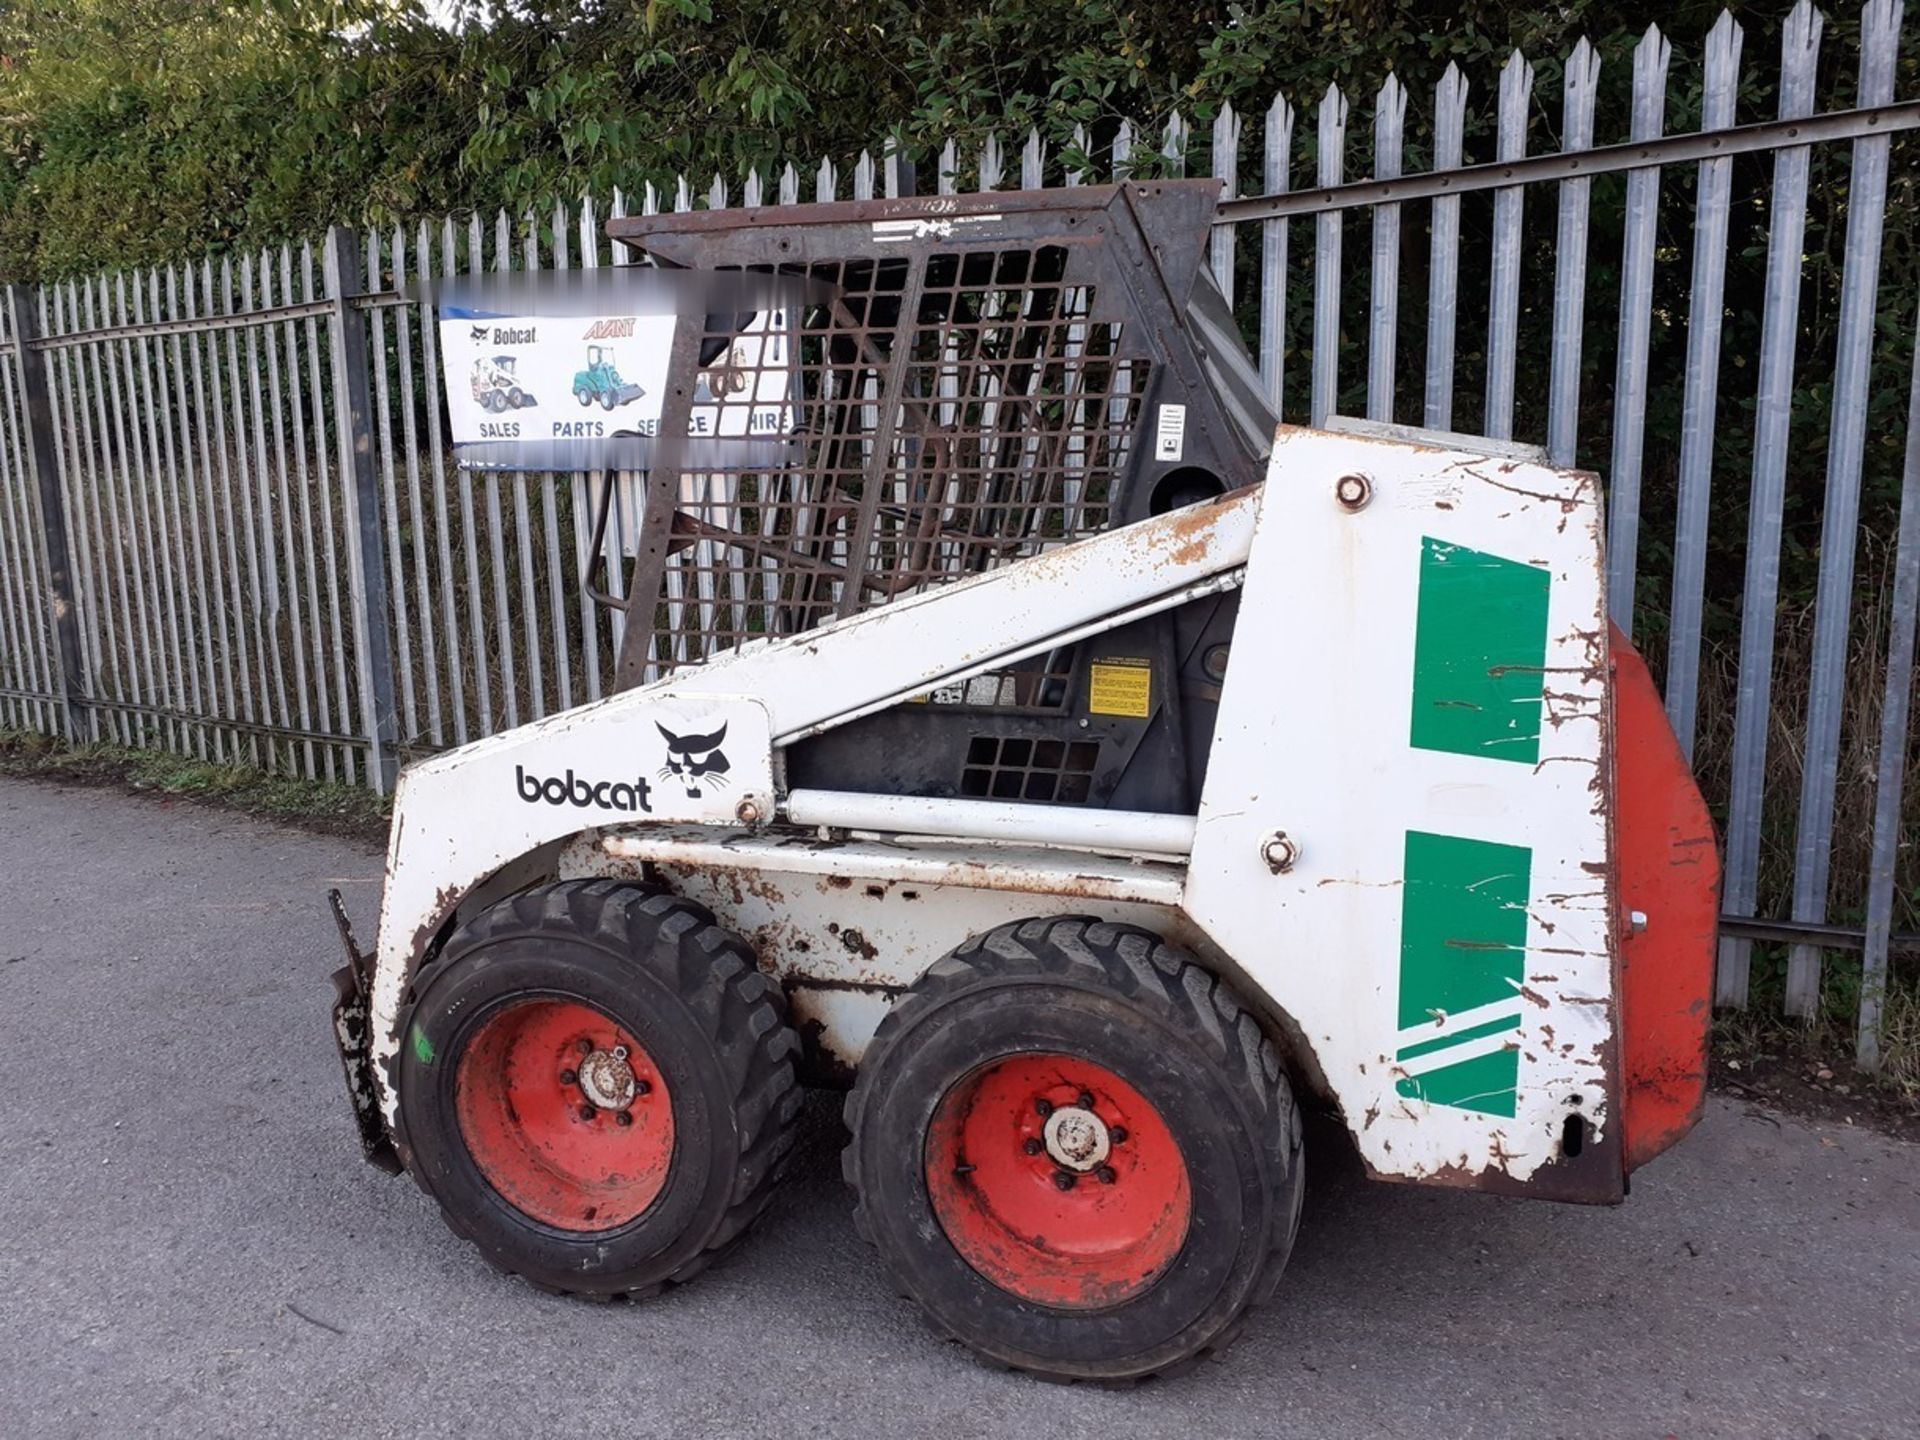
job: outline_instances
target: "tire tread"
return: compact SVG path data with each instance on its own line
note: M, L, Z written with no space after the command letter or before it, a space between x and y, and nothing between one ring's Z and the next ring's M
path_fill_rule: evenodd
M449 1228L475 1246L494 1269L518 1276L543 1292L592 1300L641 1300L694 1278L734 1245L769 1204L791 1157L802 1098L794 1066L801 1044L787 1021L785 994L758 969L750 948L700 904L654 886L608 879L560 881L527 889L491 905L457 926L438 954L414 974L403 1009L400 1034L405 1035L421 997L449 963L487 943L511 937L570 933L651 969L679 993L703 1025L714 1052L735 1062L722 1067L734 1084L731 1106L739 1132L730 1204L712 1225L704 1245L658 1281L616 1292L560 1287L539 1281L502 1263L455 1210L435 1199Z
M1146 1379L1176 1375L1228 1347L1244 1328L1252 1312L1273 1298L1293 1242L1299 1216L1299 1117L1277 1048L1229 985L1186 953L1145 928L1072 915L1014 921L968 939L924 972L891 1008L877 1029L844 1112L850 1139L842 1154L842 1173L855 1194L854 1223L862 1241L879 1248L865 1200L858 1158L872 1092L868 1080L883 1068L875 1063L926 1014L971 989L1021 975L1067 978L1086 987L1107 988L1158 1011L1170 1025L1197 1037L1229 1073L1243 1075L1250 1130L1267 1145L1273 1174L1291 1177L1293 1213L1279 1224L1246 1304L1214 1337L1189 1355L1129 1379L1084 1382L1125 1387ZM992 1359L991 1364L1049 1381L1075 1383L1085 1377ZM923 1319L942 1337L965 1346L966 1339L922 1306Z

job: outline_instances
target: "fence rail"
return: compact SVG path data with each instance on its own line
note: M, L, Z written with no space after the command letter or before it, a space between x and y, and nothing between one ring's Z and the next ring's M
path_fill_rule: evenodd
M1550 98L1518 52L1499 71L1481 138L1468 76L1449 66L1427 108L1389 76L1365 125L1333 86L1303 115L1280 96L1255 120L1224 107L1202 128L1175 114L1151 135L1126 123L1050 151L1039 132L916 156L900 146L742 178L742 205L941 191L1066 185L1199 168L1223 184L1207 262L1234 302L1272 401L1292 421L1343 413L1543 441L1554 461L1600 469L1609 487L1609 580L1616 622L1650 640L1677 735L1697 760L1727 832L1726 912L1716 1001L1747 1004L1756 945L1786 941L1785 1006L1797 1017L1816 1013L1826 951L1860 947L1861 1060L1874 1063L1889 954L1916 929L1913 660L1920 593L1920 373L1912 356L1914 294L1889 291L1888 216L1911 279L1912 155L1920 99L1894 95L1904 16L1896 0L1866 0L1857 52L1825 67L1845 105L1817 106L1824 18L1806 2L1783 24L1772 115L1740 114L1758 70L1743 63L1743 28L1724 13L1688 62L1652 27L1623 65L1581 41L1556 68ZM611 687L615 634L581 589L597 476L475 474L452 466L430 291L435 277L624 265L600 229L630 201L621 191L536 214L452 217L188 266L8 289L0 303L0 725L115 740L384 788L400 761L596 698ZM681 178L634 196L642 212L729 204L728 181ZM1597 98L1624 86L1629 135L1596 135ZM1809 227L1841 246L1810 294ZM1871 420L1912 376L1905 426ZM1811 612L1783 609L1781 598L1811 584Z

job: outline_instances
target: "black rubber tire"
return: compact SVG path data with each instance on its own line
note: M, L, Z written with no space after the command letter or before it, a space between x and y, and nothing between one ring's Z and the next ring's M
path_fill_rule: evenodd
M461 925L414 983L398 1065L398 1136L411 1171L456 1233L471 1241L494 1266L552 1292L596 1298L638 1297L693 1277L736 1240L767 1205L789 1159L801 1097L793 1069L800 1042L786 1021L783 993L756 966L752 951L699 904L646 886L598 879L547 884L501 901ZM660 1069L672 1098L676 1140L666 1187L642 1215L616 1230L579 1233L550 1228L515 1209L486 1182L462 1140L454 1106L454 1079L464 1046L498 1007L532 992L594 1004L638 1037Z
M1303 1177L1300 1120L1278 1052L1227 986L1185 954L1142 929L1078 917L1017 921L970 940L929 969L893 1007L868 1048L845 1112L851 1136L842 1167L856 1194L856 1227L879 1251L905 1294L919 1302L934 1328L993 1363L1051 1380L1131 1381L1177 1371L1232 1342L1251 1308L1273 1295L1297 1230ZM977 1273L951 1245L928 1199L924 1141L942 1095L984 1065L1009 1054L1051 1050L1080 1055L1121 1075L1160 1109L1188 1165L1193 1214L1185 1247L1160 1279L1143 1293L1099 1310L1056 1309L1019 1298Z

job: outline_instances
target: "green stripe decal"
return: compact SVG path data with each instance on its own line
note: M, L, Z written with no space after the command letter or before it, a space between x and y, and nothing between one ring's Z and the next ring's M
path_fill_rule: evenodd
M1509 1030L1518 1030L1520 1023L1519 1015L1515 1014L1502 1017L1477 1025L1401 1047L1397 1055L1398 1060L1406 1060L1448 1048L1457 1044Z
M1398 1092L1403 1096L1451 1107L1510 1118L1516 1114L1517 1102L1518 1051L1514 1047L1482 1055L1397 1082Z
M1409 830L1405 848L1398 1026L1404 1032L1443 1017L1514 998L1524 980L1531 858L1528 848ZM1513 1116L1518 1073L1518 1049L1507 1049L1398 1081L1400 1094L1487 1113ZM1482 1030L1448 1038L1459 1044ZM1425 1044L1411 1048L1431 1051L1445 1046ZM1517 1030L1518 1018L1505 1023Z
M1532 764L1538 763L1547 644L1550 574L1546 569L1423 536L1418 594L1410 745L1417 748Z

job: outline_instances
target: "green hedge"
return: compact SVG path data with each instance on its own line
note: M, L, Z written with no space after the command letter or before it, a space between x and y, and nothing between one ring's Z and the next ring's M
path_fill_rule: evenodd
M1676 126L1696 100L1699 44L1718 7L1704 3L1601 5L1582 0L1528 10L1486 0L1303 0L1282 4L1126 4L1105 0L823 0L796 6L672 1L494 5L492 19L452 31L427 22L418 3L300 0L211 5L202 0L53 0L0 9L0 83L6 164L0 168L0 269L12 278L67 275L303 236L329 220L374 221L468 207L518 206L676 172L741 174L749 163L850 155L892 130L921 145L1038 125L1060 149L1080 123L1104 137L1121 116L1156 125L1176 106L1204 122L1225 101L1257 113L1281 90L1303 105L1337 80L1356 97L1356 118L1389 70L1412 88L1410 150L1424 146L1431 85L1450 60L1461 63L1485 101L1498 63L1517 44L1540 65L1535 129L1544 138L1556 129L1558 56L1587 33L1609 59L1597 134L1625 135L1627 51L1654 17L1676 40ZM1768 73L1785 3L1740 6L1752 74ZM1828 30L1829 69L1845 91L1856 27L1851 7ZM1769 88L1754 86L1743 109L1769 114Z

